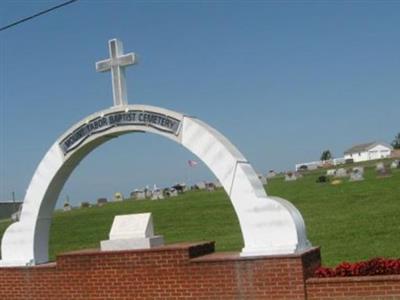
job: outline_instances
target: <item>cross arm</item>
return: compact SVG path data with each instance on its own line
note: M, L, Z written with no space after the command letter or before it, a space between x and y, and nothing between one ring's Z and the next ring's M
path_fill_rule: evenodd
M118 58L119 64L122 66L126 66L136 64L138 59L135 53L130 53L123 55L119 57Z
M103 61L96 62L96 71L99 72L105 72L111 69L111 63L110 59L105 59L107 60L101 60Z

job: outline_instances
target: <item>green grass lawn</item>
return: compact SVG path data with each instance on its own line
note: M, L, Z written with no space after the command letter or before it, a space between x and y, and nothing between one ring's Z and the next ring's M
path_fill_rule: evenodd
M342 261L356 261L378 256L393 257L400 257L400 170L394 170L390 178L376 178L374 168L366 168L365 181L359 182L348 182L347 178L341 185L319 184L315 182L316 178L325 171L308 172L304 177L294 182L284 182L283 178L276 178L269 181L267 189L268 194L282 197L292 202L301 212L306 222L308 237L312 244L322 247L323 264L332 266ZM212 193L201 191L193 191L173 199L154 201L126 201L119 203L110 203L105 206L74 210L70 212L55 212L50 237L50 255L53 260L57 253L85 248L97 248L101 240L108 239L108 233L115 215L144 212L152 212L156 233L164 235L166 242L216 240L217 251L240 250L243 244L237 219L229 200L223 189ZM9 223L2 221L0 225L0 236Z

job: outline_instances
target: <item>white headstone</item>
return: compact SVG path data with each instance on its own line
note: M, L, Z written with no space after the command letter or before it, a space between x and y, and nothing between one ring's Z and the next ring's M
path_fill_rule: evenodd
M208 192L212 192L215 191L215 187L214 183L210 182L207 182L206 185L206 189Z
M391 164L391 168L393 169L400 168L400 160L394 160Z
M295 181L297 180L297 176L296 173L288 172L285 175L285 181Z
M384 163L382 162L380 162L376 164L376 169L377 171L381 171L385 169Z
M258 177L263 185L267 184L267 179L264 175L260 174L258 174Z
M196 185L198 189L202 190L206 189L206 186L204 182L198 182Z
M178 195L178 191L176 189L172 188L170 190L170 197L177 197Z
M152 192L147 185L144 190L145 198L151 198L152 196Z
M151 213L143 213L139 214L120 215L115 217L109 235L109 240L101 241L101 250L104 251L120 250L139 249L146 249L157 246L163 245L164 241L162 236L154 236L153 223Z
M357 172L363 174L364 174L364 167L360 166L356 166L358 167L354 167L352 170L353 172Z
M124 196L121 194L123 193L117 192L114 194L114 200L115 202L119 202L124 200Z
M376 170L379 177L386 177L390 176L391 170L386 168L384 164L381 162L376 165Z
M68 203L64 203L63 210L65 212L73 210L72 209L71 205Z
M347 171L345 168L340 168L336 170L335 178L336 177L346 177L348 176Z
M327 171L326 175L329 176L335 176L336 172L336 170L334 169L331 169L327 170Z
M272 178L276 176L276 172L273 170L271 170L267 173L266 178L268 179Z
M150 199L155 200L164 199L163 193L162 190L157 187L155 183L153 189L152 194L152 198Z
M131 198L134 200L141 200L145 199L145 192L142 190L135 189L131 194Z
M364 180L363 173L363 171L361 171L357 168L353 168L353 170L350 175L350 179L348 180L353 181L360 181Z

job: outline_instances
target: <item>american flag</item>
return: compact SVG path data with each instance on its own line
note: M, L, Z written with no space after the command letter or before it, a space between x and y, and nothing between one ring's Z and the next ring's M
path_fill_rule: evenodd
M193 160L188 160L188 163L190 167L193 167L197 165L199 163L197 161Z

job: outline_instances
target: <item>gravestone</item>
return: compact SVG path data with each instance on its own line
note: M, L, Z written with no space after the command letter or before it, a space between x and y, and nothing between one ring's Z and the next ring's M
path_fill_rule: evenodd
M206 184L206 189L208 192L212 192L215 191L215 187L214 183L210 182L209 182L207 183Z
M335 178L336 177L347 177L348 175L347 170L344 168L340 168L336 170Z
M219 180L216 180L214 183L215 187L218 188L222 188L222 185Z
M384 164L382 163L378 163L376 166L376 171L379 178L382 178L391 176L391 174L390 169L386 168Z
M364 180L363 173L364 172L359 169L361 168L353 168L352 172L350 173L350 177L349 181L360 181Z
M63 207L63 211L66 212L73 210L72 209L71 205L67 202L65 203L64 203Z
M376 171L381 171L385 169L385 166L383 162L380 162L376 164Z
M206 188L206 184L203 182L199 182L194 186L198 187L196 188L200 190L205 190Z
M154 233L152 217L151 213L142 213L140 214L132 214L115 216L109 235L109 240L101 241L100 247L102 251L124 250L137 249L147 249L165 244L162 236L155 236Z
M114 202L120 202L124 200L123 194L119 192L116 192L114 195Z
M20 219L21 214L22 210L22 205L20 205L17 211L12 214L11 217L12 221L15 222L19 221Z
M163 192L166 197L177 197L178 195L178 191L176 189L172 188L165 188Z
M352 171L355 172L361 173L363 176L364 172L364 167L360 166L356 166L358 167L353 167Z
M394 160L393 162L392 160L391 167L393 169L400 168L400 160Z
M152 197L151 200L160 200L164 199L163 193L161 189L160 189L155 185L154 185L152 193Z
M135 200L142 200L146 198L145 195L145 194L144 190L135 189L131 194L130 193L132 199Z
M147 185L144 190L145 197L146 199L151 198L152 198L152 192Z
M107 204L108 202L107 198L101 198L97 199L97 206L100 207L101 207Z
M261 182L263 185L267 184L267 179L264 175L260 174L258 174L258 177Z
M292 172L287 172L285 175L285 181L296 181L298 178L297 174Z
M177 197L178 195L178 191L176 189L172 188L170 190L170 197Z
M276 172L274 170L270 170L267 174L266 177L267 179L274 178L276 176Z
M81 208L90 208L91 206L89 202L81 202L80 207Z
M331 169L327 170L326 176L335 176L336 174L336 169Z

